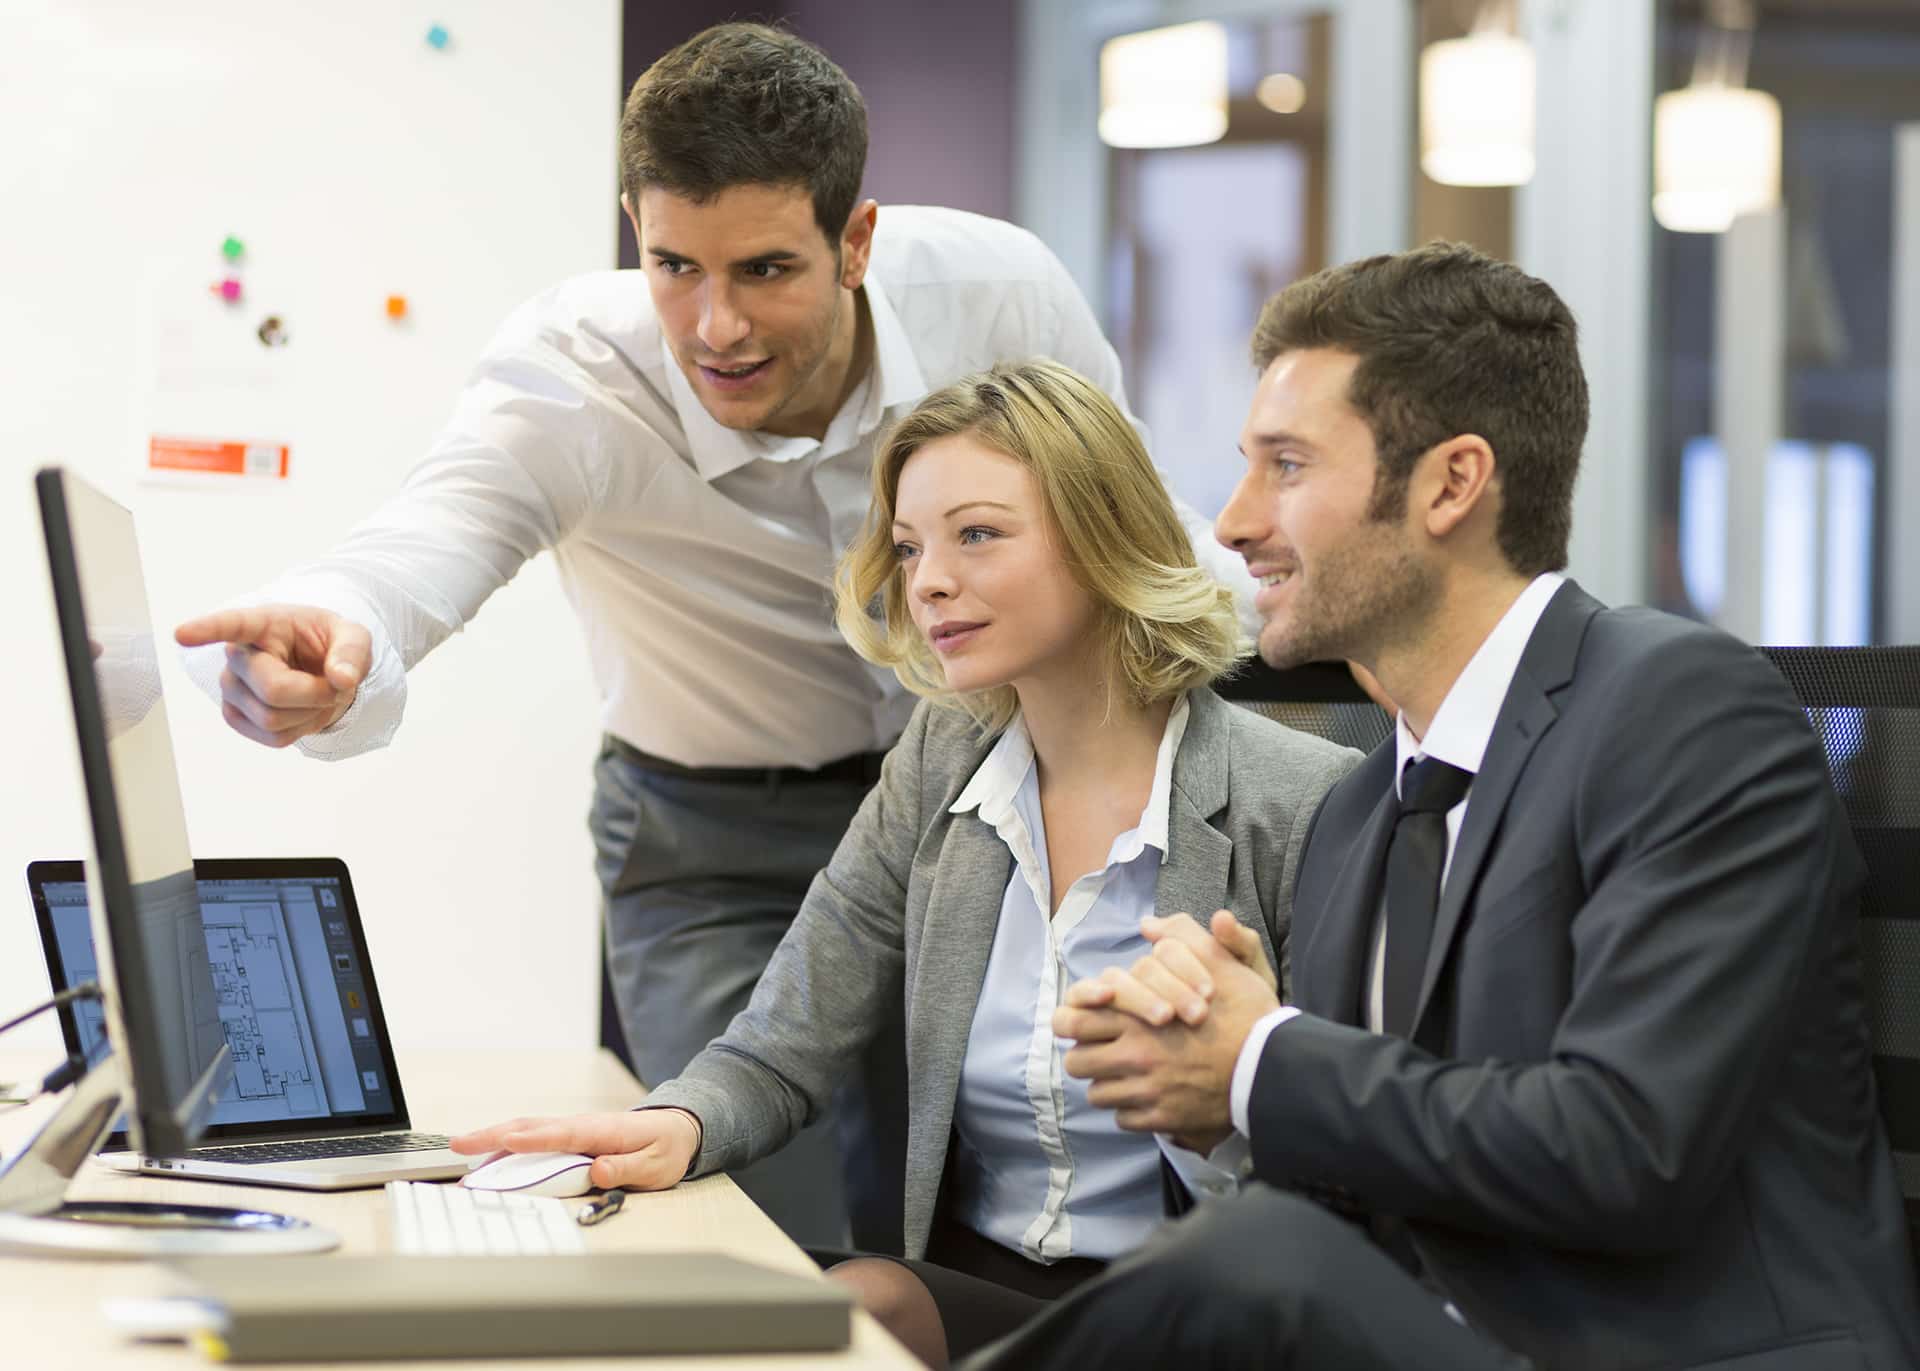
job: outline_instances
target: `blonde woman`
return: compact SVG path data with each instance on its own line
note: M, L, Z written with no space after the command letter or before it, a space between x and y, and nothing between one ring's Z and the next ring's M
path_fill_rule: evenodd
M909 1077L905 1260L860 1256L832 1268L924 1361L937 1366L997 1336L1136 1246L1193 1194L1233 1189L1245 1139L1170 1139L1125 1132L1064 1071L1049 1021L1063 987L1148 953L1143 918L1230 908L1272 966L1283 965L1294 866L1315 804L1358 755L1224 704L1205 685L1233 664L1240 647L1230 595L1202 571L1137 435L1103 392L1064 366L1036 360L969 378L928 397L890 436L875 464L871 516L839 567L837 617L853 647L926 697L743 1011L724 1034L634 1113L551 1122L517 1121L456 1140L458 1149L566 1150L596 1154L595 1183L648 1189L747 1163L780 1147L823 1109L891 1001L904 997Z

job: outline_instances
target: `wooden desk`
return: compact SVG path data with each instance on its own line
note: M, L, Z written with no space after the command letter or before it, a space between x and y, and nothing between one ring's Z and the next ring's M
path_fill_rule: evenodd
M118 1371L159 1371L212 1364L180 1344L133 1344L109 1328L98 1312L103 1297L148 1295L160 1288L160 1274L152 1263L73 1260L0 1254L0 1362L10 1371ZM641 1091L615 1058L601 1050L412 1054L400 1062L414 1126L450 1134L520 1114L554 1114L630 1107ZM777 1269L812 1274L818 1269L729 1179L715 1175L664 1192L629 1195L623 1213L585 1232L592 1251L715 1250ZM382 1189L321 1193L124 1175L88 1165L72 1186L72 1199L159 1199L253 1207L309 1218L341 1234L343 1254L369 1254L389 1250L388 1201ZM914 1368L921 1365L865 1314L856 1312L852 1347L840 1354L462 1361L351 1363L356 1368L567 1368L583 1371L641 1368L651 1371L742 1371L762 1367L842 1371L852 1368ZM48 1101L31 1107L0 1106L0 1152L12 1154L50 1110ZM0 1053L0 1079L23 1078L54 1063Z

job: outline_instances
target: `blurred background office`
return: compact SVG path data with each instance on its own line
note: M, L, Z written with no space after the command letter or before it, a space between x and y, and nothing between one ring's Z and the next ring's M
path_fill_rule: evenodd
M1902 562L1900 503L1920 515L1912 478L1920 420L1899 398L1920 393L1920 6L1900 0L999 0L973 6L822 0L761 8L828 47L866 91L875 121L869 189L884 202L932 200L1014 219L1040 232L1075 272L1121 353L1131 391L1183 493L1205 510L1219 507L1233 476L1225 465L1250 387L1242 344L1261 300L1293 278L1332 262L1442 237L1466 240L1552 280L1580 314L1598 405L1576 524L1575 571L1599 593L1713 619L1757 642L1853 643L1920 638L1920 560ZM627 14L627 76L688 24L735 15L737 4Z
M0 880L39 857L80 856L85 832L28 473L64 461L135 508L161 630L329 546L399 483L445 418L462 377L502 317L545 284L635 260L617 213L613 140L625 88L666 47L725 18L772 18L826 47L866 93L873 130L866 191L886 203L944 203L1026 224L1060 254L1103 319L1174 486L1211 514L1236 479L1235 438L1252 385L1244 343L1261 300L1316 267L1441 236L1470 241L1550 280L1578 313L1596 407L1577 508L1572 571L1603 599L1652 602L1768 643L1920 642L1920 340L1920 6L1909 0L799 0L783 4L582 0L537 9L500 0L265 6L234 1L0 0L0 248L7 264L0 313L3 622ZM597 899L584 823L597 708L579 637L545 557L414 674L407 724L386 752L331 766L241 743L165 657L188 813L200 855L341 855L354 869L399 1044L583 1044L596 1035ZM161 437L286 445L285 475L158 470ZM36 940L22 893L0 925L0 1010L43 994Z

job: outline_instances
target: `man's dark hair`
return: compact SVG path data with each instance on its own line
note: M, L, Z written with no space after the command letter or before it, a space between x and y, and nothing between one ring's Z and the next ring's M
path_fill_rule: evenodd
M637 212L640 191L651 186L702 203L731 187L752 184L791 186L808 190L822 234L837 247L861 186L868 141L865 103L847 74L817 47L789 33L760 24L730 22L703 30L664 55L637 79L626 102L620 129L621 185Z
M1405 253L1377 256L1328 269L1290 285L1266 302L1252 337L1253 361L1262 373L1281 354L1311 348L1336 349L1358 357L1347 399L1373 432L1379 463L1370 512L1378 519L1401 514L1412 469L1419 455L1451 437L1472 433L1485 439L1494 452L1502 500L1496 533L1502 554L1515 571L1529 576L1566 566L1575 477L1588 423L1589 400L1572 313L1549 285L1466 245L1436 242Z

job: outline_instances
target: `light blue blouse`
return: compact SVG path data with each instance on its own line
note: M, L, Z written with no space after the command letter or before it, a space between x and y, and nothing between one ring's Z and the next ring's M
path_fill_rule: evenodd
M1052 888L1033 748L1021 719L1011 724L950 808L955 814L977 809L1015 858L963 1062L954 1116L957 1142L951 1212L958 1221L1034 1260L1046 1262L1069 1256L1115 1259L1139 1246L1164 1217L1160 1161L1164 1153L1196 1195L1231 1193L1247 1166L1247 1141L1237 1133L1205 1159L1171 1142L1119 1129L1112 1111L1089 1105L1086 1082L1065 1075L1062 1063L1067 1046L1054 1036L1050 1021L1068 986L1111 965L1124 968L1151 949L1138 929L1142 916L1155 912L1156 883L1165 852L1173 761L1188 723L1184 696L1172 710L1160 745L1149 799L1135 827L1115 837L1105 867L1076 879L1051 920L1047 916Z

